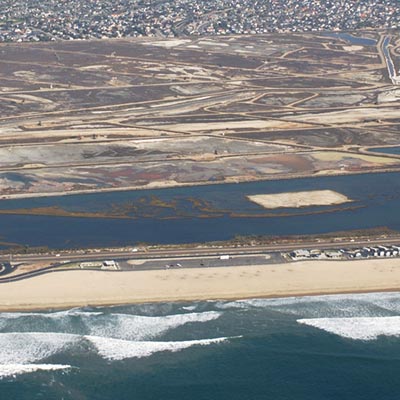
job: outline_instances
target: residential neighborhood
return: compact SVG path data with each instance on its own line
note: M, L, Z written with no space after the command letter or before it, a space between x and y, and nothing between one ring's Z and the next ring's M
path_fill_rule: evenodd
M341 1L331 0L312 1L308 0L207 0L199 2L195 0L174 0L158 2L147 0L74 0L67 1L51 0L38 1L16 0L5 0L0 3L0 42L45 41L55 40L94 39L143 36L170 37L198 35L253 34L276 32L302 32L330 30L352 30L364 28L374 28L397 29L400 24L400 10L397 0L362 0L358 1L346 0Z

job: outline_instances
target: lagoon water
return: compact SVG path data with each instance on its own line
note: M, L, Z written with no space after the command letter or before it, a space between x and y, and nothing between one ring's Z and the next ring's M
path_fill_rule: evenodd
M237 184L224 184L151 190L146 190L14 200L1 200L0 209L25 209L47 207L59 207L70 212L109 212L111 208L122 208L135 203L140 213L131 212L123 219L69 217L30 215L0 215L0 241L31 246L48 246L52 248L70 248L79 247L133 245L140 242L153 243L183 243L228 240L238 235L279 235L314 234L339 231L385 227L400 231L400 173L380 173L355 175L254 182ZM355 201L337 206L304 207L300 209L282 208L274 210L266 210L247 199L246 195L329 189L346 195ZM152 205L151 197L162 203L175 204L172 208ZM208 210L196 208L192 199L207 204Z
M400 153L400 146L394 146L390 147L376 148L369 149L375 152L378 152L388 154L392 154L399 155Z
M134 399L258 400L327 399L377 400L397 399L400 391L399 373L400 369L400 293L395 293L366 294L276 299L260 299L225 302L220 301L150 304L108 308L77 309L53 312L19 313L0 313L0 398L24 400L42 399L89 400Z
M368 38L356 36L353 35L345 32L331 32L329 33L324 33L323 36L325 36L342 39L354 45L371 46L373 46L377 44L377 40L375 39Z

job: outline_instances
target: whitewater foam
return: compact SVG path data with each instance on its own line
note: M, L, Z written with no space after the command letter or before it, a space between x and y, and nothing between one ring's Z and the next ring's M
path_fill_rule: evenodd
M183 306L182 309L188 311L194 311L196 309L196 305L192 305L194 306Z
M99 336L103 336L120 339L133 340L146 340L153 339L163 334L169 330L190 323L202 323L214 320L222 316L221 312L213 311L198 313L187 313L162 316L146 316L117 313L87 312L75 310L52 313L10 313L0 314L0 329L4 331L53 331L66 333Z
M97 337L85 336L96 348L99 355L106 359L115 361L130 358L141 358L150 356L155 353L167 351L172 352L176 352L190 347L199 345L204 346L216 343L220 343L229 339L225 337L210 339L197 340L173 342L163 342L141 341L136 342L117 339L110 339L102 337Z
M97 354L106 359L111 360L121 360L127 358L140 358L149 356L157 352L166 351L175 352L196 345L207 345L224 341L228 339L224 337L220 338L185 341L167 342L145 341L135 341L116 339L105 337L86 335L79 335L60 333L16 333L0 333L0 365L29 365L35 363L62 352L66 352L74 346L82 345L87 342L93 346ZM85 351L87 351L87 345L84 345Z
M394 292L392 293L380 293L358 294L311 296L270 299L259 299L241 300L230 302L217 302L215 306L219 310L252 309L269 309L306 318L333 317L380 317L398 315L400 312L400 293Z
M219 312L212 311L200 313L188 313L154 317L123 314L110 314L102 318L90 319L87 323L87 334L94 336L100 336L128 340L146 340L153 339L161 335L170 330L189 323L199 323L211 321L216 319L223 315Z
M12 377L16 377L18 375L27 373L31 373L39 371L49 371L64 370L68 370L72 368L70 365L56 364L0 364L0 379Z
M376 339L380 336L391 336L400 337L400 316L395 316L393 317L365 317L343 318L329 318L307 319L301 319L297 320L298 323L314 327L340 336L346 338L357 340L362 340L367 341Z
M39 317L53 319L59 319L68 316L81 316L85 317L96 316L103 314L103 312L96 312L82 311L79 309L71 309L69 310L53 312L10 312L0 313L0 318L10 319L14 319L30 317Z
M54 333L28 332L24 333L16 332L12 333L0 333L0 364L27 364L42 360L60 352L68 348L78 340L80 336L61 333Z

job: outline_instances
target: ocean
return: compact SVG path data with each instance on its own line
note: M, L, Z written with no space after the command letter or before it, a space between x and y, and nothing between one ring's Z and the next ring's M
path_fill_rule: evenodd
M363 294L252 300L146 304L103 308L83 308L61 311L0 314L0 399L69 399L73 400L128 399L205 400L220 399L275 399L301 400L318 399L398 399L400 391L400 293Z

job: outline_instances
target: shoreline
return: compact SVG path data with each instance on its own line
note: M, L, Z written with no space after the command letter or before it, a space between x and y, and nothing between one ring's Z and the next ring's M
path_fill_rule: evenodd
M115 303L99 302L95 304L72 304L68 303L51 306L37 307L33 305L31 306L22 306L8 307L4 308L0 305L0 313L17 312L50 312L65 311L77 308L83 308L87 307L91 308L104 307L122 307L131 305L144 304L175 303L209 301L243 301L257 299L284 299L295 298L328 296L343 295L373 294L380 293L400 293L400 287L393 288L370 290L354 290L334 292L326 292L298 293L278 295L264 295L244 297L239 298L235 297L207 298L179 299L174 299L139 301L134 301Z
M0 294L0 312L67 309L77 307L114 306L143 303L218 300L234 300L256 298L275 298L380 292L393 292L400 291L400 259L381 260L380 259L353 261L303 261L287 264L269 264L253 266L193 268L174 270L158 270L115 272L105 272L100 274L96 271L60 271L55 274L51 273L19 281L2 284Z

